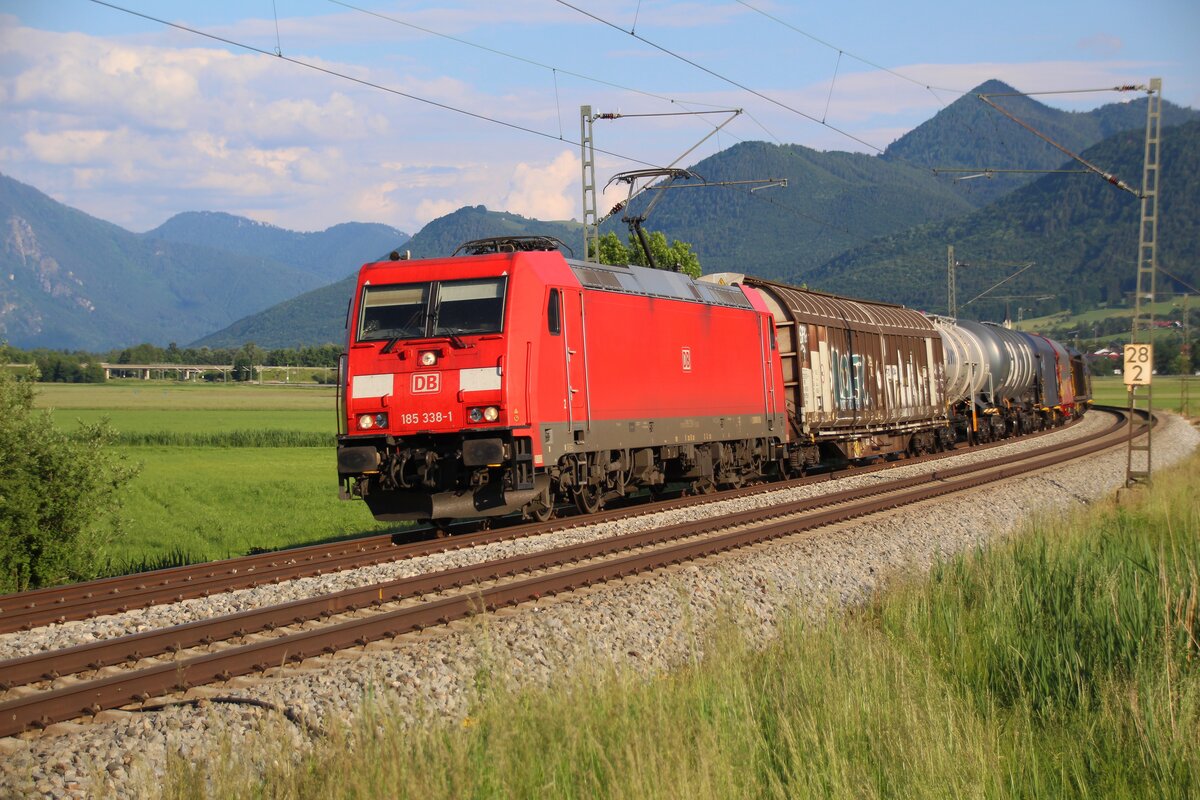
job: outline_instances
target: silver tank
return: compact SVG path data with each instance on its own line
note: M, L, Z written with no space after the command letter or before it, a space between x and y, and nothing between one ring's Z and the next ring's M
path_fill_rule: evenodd
M957 319L956 324L959 328L968 332L979 342L982 352L981 368L982 372L979 392L989 395L993 403L1008 398L1025 398L1032 388L1035 376L1035 361L1033 349L1028 340L1021 334L996 325Z
M932 320L942 338L945 366L945 398L947 403L953 404L975 395L985 386L987 376L983 344L974 333L958 325L956 319L933 316Z

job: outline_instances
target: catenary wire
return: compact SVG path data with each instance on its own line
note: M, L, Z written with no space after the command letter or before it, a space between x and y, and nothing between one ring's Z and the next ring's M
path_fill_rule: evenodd
M931 91L935 89L962 95L968 94L969 90L961 90L942 87L936 87L905 75L850 52L828 42L742 0L735 0L741 5L823 46L854 59L862 63L924 88Z
M479 120L555 141L580 146L580 142L461 108L353 76L300 59L276 53L251 45L157 17L101 0L89 0L95 4L100 5L150 21L252 52L282 60L298 66L435 107ZM660 165L630 156L596 147L594 151L650 167L659 167Z
M567 7L608 27L632 37L645 44L671 57L690 65L715 78L756 96L768 102L836 132L874 151L882 153L884 149L862 139L847 131L825 122L814 116L719 73L640 35L633 31L627 31L614 23L563 0L556 0L559 4Z

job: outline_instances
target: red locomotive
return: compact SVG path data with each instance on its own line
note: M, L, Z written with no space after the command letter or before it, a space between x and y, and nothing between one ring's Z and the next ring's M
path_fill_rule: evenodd
M902 307L836 297L728 273L697 280L676 272L568 261L549 237L513 237L468 243L465 256L411 261L398 259L363 265L348 320L348 349L340 381L338 463L344 497L362 497L379 520L440 520L513 514L544 521L564 502L592 512L610 499L683 481L696 491L797 474L816 464L944 448L960 438L953 398L947 398L943 335L925 315Z

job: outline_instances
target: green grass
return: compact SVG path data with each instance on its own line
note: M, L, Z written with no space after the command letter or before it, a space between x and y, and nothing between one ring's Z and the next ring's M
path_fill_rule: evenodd
M397 528L397 524L376 523L363 502L339 501L335 457L333 448L290 447L250 448L180 447L125 447L124 453L144 467L127 492L122 515L126 518L125 533L105 556L117 573L131 566L211 560L245 554L255 550L279 548Z
M352 725L332 719L310 754L298 756L286 722L248 748L226 744L220 756L195 762L180 755L169 758L166 797L777 798L1078 798L1196 797L1200 792L1200 577L1200 458L1194 458L1122 507L1107 504L1078 513L1070 520L1044 519L1008 545L965 555L898 584L864 609L814 626L790 619L777 641L760 651L749 644L731 618L686 667L646 680L626 671L584 666L543 690L508 690L505 664L480 662L475 703L466 720L405 726L399 720L400 701L381 686L369 691L366 715Z
M1188 411L1191 416L1200 415L1200 376L1154 376L1151 396L1154 409L1181 412L1181 390L1186 380L1188 393ZM1095 404L1128 407L1128 388L1123 384L1121 376L1093 377L1093 396Z
M325 433L332 437L336 429L335 414L332 407L320 410L291 409L281 410L237 409L151 409L54 408L53 415L56 425L65 430L73 430L82 423L95 423L106 417L114 429L124 434L139 434L149 432L166 432L178 434L202 434L261 430L282 430L307 433Z
M143 468L124 497L124 534L100 557L108 574L228 557L396 528L396 524L375 523L364 503L339 501L334 436L336 425L333 387L315 387L127 381L102 384L43 384L38 386L37 406L52 409L56 425L68 430L106 417L118 434L115 446Z
M1080 325L1088 325L1112 318L1132 318L1135 312L1135 308L1121 308L1098 308L1075 314L1063 312L1047 316L1027 318L1013 325L1016 329L1027 331L1037 331L1052 327L1074 327ZM1148 304L1144 308L1151 310L1156 317L1163 318L1173 310L1183 307L1181 301L1171 300Z
M286 411L290 410L327 411L333 416L335 389L330 386L301 386L246 384L218 384L151 381L115 381L102 384L38 384L37 406L59 410L74 409L129 410L158 410L171 411L248 409L266 411Z

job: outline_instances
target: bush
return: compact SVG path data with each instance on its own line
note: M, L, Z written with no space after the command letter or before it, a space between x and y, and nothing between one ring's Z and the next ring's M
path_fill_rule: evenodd
M0 592L12 592L52 584L95 577L105 561L105 546L120 533L120 489L139 471L107 447L116 435L106 421L83 426L70 435L55 428L50 411L33 409L33 383L0 372Z

